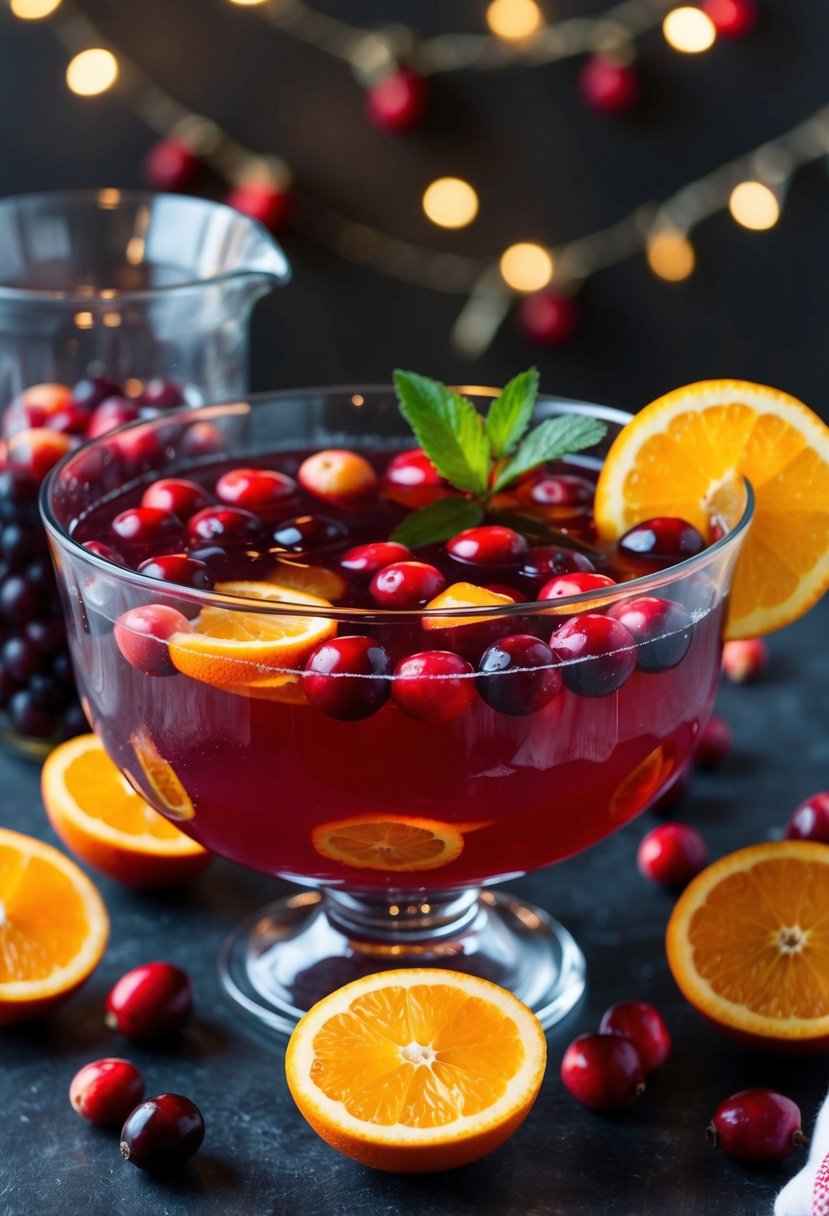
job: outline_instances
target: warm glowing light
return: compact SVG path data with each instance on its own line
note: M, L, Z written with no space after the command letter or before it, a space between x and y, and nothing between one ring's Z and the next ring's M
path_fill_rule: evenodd
M11 0L10 6L12 14L19 18L32 20L44 18L54 12L59 6L61 0Z
M775 194L769 187L758 181L743 181L732 190L729 200L729 209L732 216L737 222L746 228L759 231L769 229L776 224L780 216L780 204Z
M493 0L486 11L486 20L491 31L499 37L508 40L521 40L532 36L538 31L544 21L535 0Z
M500 269L502 277L509 287L516 291L531 293L543 289L552 279L554 267L553 260L549 252L540 246L532 243L519 243L511 246L502 254L500 261Z
M71 91L81 96L90 96L102 93L112 86L118 75L118 65L114 55L108 50L101 48L92 48L79 53L69 62L66 72L66 81Z
M230 2L239 6L252 6L260 4L264 2L264 0L230 0Z
M76 313L74 317L75 325L80 329L89 329L94 327L94 318L92 313L88 311L82 311Z
M693 247L687 237L678 232L661 231L648 240L646 254L649 266L655 275L669 282L679 282L689 277L693 272L696 260Z
M471 185L462 179L451 177L445 177L433 181L424 192L422 203L425 214L434 224L447 228L455 229L463 227L471 223L477 215L479 206L478 197Z
M663 22L663 33L666 40L672 48L683 53L692 54L704 52L714 44L717 34L716 28L710 17L701 9L690 6L683 6L673 10L667 14Z

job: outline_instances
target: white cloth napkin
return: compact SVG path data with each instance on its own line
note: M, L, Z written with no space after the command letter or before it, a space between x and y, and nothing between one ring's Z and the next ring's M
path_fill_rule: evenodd
M809 1155L806 1163L798 1174L792 1178L776 1197L774 1208L774 1216L823 1216L823 1212L829 1209L817 1205L813 1207L813 1199L815 1178L822 1163L829 1153L829 1094L827 1094L817 1117L811 1137Z

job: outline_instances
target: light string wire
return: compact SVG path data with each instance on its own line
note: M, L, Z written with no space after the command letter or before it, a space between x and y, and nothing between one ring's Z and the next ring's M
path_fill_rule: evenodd
M700 222L727 208L732 188L747 178L765 183L782 203L791 179L798 168L829 154L829 105L825 105L785 132L687 184L662 201L642 204L612 225L548 248L557 293L574 293L588 277L646 251L655 237L666 234L685 239ZM380 273L418 287L467 298L451 330L452 343L460 354L473 359L486 351L515 300L522 297L503 280L498 259L437 251L396 237L346 215L321 200L303 196L303 206L292 227L348 262L363 264ZM71 56L91 46L107 47L117 57L120 66L119 87L135 113L158 135L185 138L202 161L230 184L258 176L284 188L290 181L290 169L280 157L250 150L209 118L182 105L117 48L69 0L65 0L49 25Z

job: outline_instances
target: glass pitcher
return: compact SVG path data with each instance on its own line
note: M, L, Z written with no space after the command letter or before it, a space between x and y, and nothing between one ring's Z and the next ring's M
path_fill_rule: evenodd
M116 424L174 406L227 399L247 391L249 317L255 301L290 278L283 250L261 225L226 206L192 197L103 189L30 195L0 199L0 406L3 462L0 466L0 710L6 711L6 740L40 755L53 741L87 728L76 699L45 538L37 518L37 483L62 452Z

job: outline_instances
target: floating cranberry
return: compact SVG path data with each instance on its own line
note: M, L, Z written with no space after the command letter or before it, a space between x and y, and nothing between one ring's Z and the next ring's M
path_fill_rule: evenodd
M163 410L175 408L184 404L185 399L181 385L174 380L155 378L147 382L143 387L138 400L139 405L154 410Z
M558 474L543 477L531 484L528 497L534 504L551 507L591 507L595 490L594 484L585 478L569 474Z
M731 683L745 683L753 681L765 670L769 660L769 654L767 645L762 638L752 638L748 639L732 640L724 642L722 658L722 667L724 675Z
M552 634L550 644L555 660L562 665L561 672L564 682L570 690L579 695L594 697L608 695L622 686L631 674L636 664L637 654L633 637L621 623L604 614L586 613L570 619Z
M138 565L138 572L148 577L173 583L196 590L209 591L215 586L216 578L205 563L185 554L170 554L148 559Z
M751 1164L783 1160L808 1142L802 1131L800 1110L791 1099L770 1089L752 1088L734 1094L719 1105L706 1132L709 1142L721 1148L735 1159Z
M99 376L81 380L76 383L71 391L71 400L74 405L88 412L95 410L100 404L108 398L121 396L122 392L121 385L110 377Z
M382 708L389 696L390 688L389 678L391 667L387 651L373 639L361 636L343 636L321 643L313 650L307 661L303 675L303 685L306 696L311 705L332 717L348 721L366 718Z
M137 967L123 975L110 990L105 1003L107 1026L136 1041L148 1041L163 1038L181 1030L192 1014L192 985L187 973L175 965L164 962L152 962Z
M128 1060L113 1057L101 1059L90 1063L81 1068L71 1082L69 1091L70 1103L75 1111L93 1124L99 1125L122 1124L126 1117L141 1100L144 1093L144 1079L139 1069Z
M578 1036L566 1049L561 1064L562 1081L570 1093L585 1106L595 1110L612 1110L631 1105L645 1089L645 1071L637 1049L630 1040L615 1033L590 1033Z
M112 531L122 542L130 544L148 544L152 545L168 543L179 536L181 531L181 521L168 510L152 507L143 507L129 508L117 514L111 524Z
M83 547L90 552L103 559L114 563L121 566L125 566L127 564L118 552L110 546L102 542L93 540L83 542Z
M640 89L639 73L633 64L619 62L605 54L593 54L585 61L579 76L579 88L586 101L596 111L608 114L617 115L630 111L638 100Z
M394 672L391 692L394 703L410 717L427 722L444 722L454 719L466 711L475 695L475 684L472 665L453 652L434 650L412 655L400 662Z
M340 560L341 566L353 574L371 578L379 571L395 563L408 561L412 555L410 550L404 545L394 542L375 542L359 545L347 550Z
M191 625L185 616L172 606L157 603L130 609L120 615L115 622L114 635L117 646L127 662L138 670L149 676L169 676L177 674L169 654L168 639L176 633L191 631Z
M308 492L327 501L344 503L364 499L375 491L377 484L377 475L369 462L359 453L345 449L327 449L315 453L302 461L297 474L300 485Z
M608 609L608 616L620 622L634 638L637 644L637 665L640 670L653 673L663 672L677 666L686 655L692 639L693 627L690 615L683 606L670 600L649 596L644 596L615 603Z
M347 530L343 524L336 520L320 515L303 515L282 522L273 530L273 543L284 552L303 554L316 550L330 548L343 542L348 536Z
M398 69L376 82L368 91L366 99L367 114L374 125L384 131L395 133L406 131L419 124L426 112L428 97L428 85L423 77L405 69Z
M212 542L219 542L223 545L230 543L252 546L263 539L263 526L258 517L250 511L236 507L223 507L211 506L200 510L186 522L185 533L189 546Z
M618 1034L632 1042L639 1055L644 1070L647 1075L668 1060L672 1046L670 1034L661 1013L650 1004L640 1001L628 1001L613 1005L604 1013L599 1026L600 1032Z
M110 397L105 399L97 406L92 415L87 428L87 438L94 439L118 427L137 420L140 416L138 408L132 403L120 397Z
M448 483L440 476L424 451L418 447L398 453L389 463L384 473L383 484L384 490L388 497L410 509L417 509L426 505L445 495L449 488Z
M260 223L273 232L280 232L291 222L295 209L295 197L289 189L278 187L270 182L254 180L238 185L227 194L226 204L252 219Z
M446 544L446 551L456 560L466 563L491 567L513 566L528 553L528 545L526 539L519 533L510 528L497 525L488 525L465 530L454 537Z
M250 510L264 518L276 508L280 508L296 494L296 482L290 477L278 471L258 468L237 468L224 473L216 482L215 493L222 502Z
M558 575L579 572L595 572L595 565L587 556L575 550L556 546L540 546L531 548L524 559L521 568L521 575L533 581L546 581Z
M179 1094L163 1093L147 1100L135 1108L126 1120L121 1131L120 1150L122 1157L139 1168L152 1173L165 1173L180 1167L197 1152L204 1138L205 1127L202 1115L193 1102Z
M518 325L525 338L537 346L551 348L566 345L578 331L581 321L581 311L575 299L545 289L525 297L519 306L518 315Z
M558 599L573 596L580 596L593 591L599 591L617 584L612 578L595 572L577 571L570 574L557 575L544 584L537 594L538 601Z
M732 731L727 722L720 717L712 716L701 731L696 743L693 758L694 764L701 769L710 769L716 766L730 750L732 745Z
M142 494L141 506L159 509L175 514L180 520L187 520L198 512L208 507L211 503L211 497L207 491L196 482L181 478L164 478L152 483Z
M699 831L687 825L671 823L660 826L647 833L640 843L637 853L637 866L642 875L667 887L680 887L686 884L707 865L709 856L707 844Z
M445 588L446 580L442 573L430 564L417 561L400 561L384 567L375 574L371 582L370 590L375 602L384 607L399 609L421 608Z
M638 524L626 532L618 541L618 548L625 557L660 563L675 563L695 555L705 549L705 541L697 529L683 519L674 517L657 517Z
M784 830L784 836L789 839L800 839L829 844L829 792L822 791L814 794L799 805L789 817Z
M165 192L182 193L187 192L194 184L200 172L201 163L187 143L176 137L168 137L159 141L151 148L144 161L144 172L148 182L152 189Z
M480 677L477 683L481 697L496 711L512 716L521 716L534 713L544 708L562 688L562 678L555 666L552 651L543 641L529 634L517 634L504 638L490 646L484 653L479 664Z

